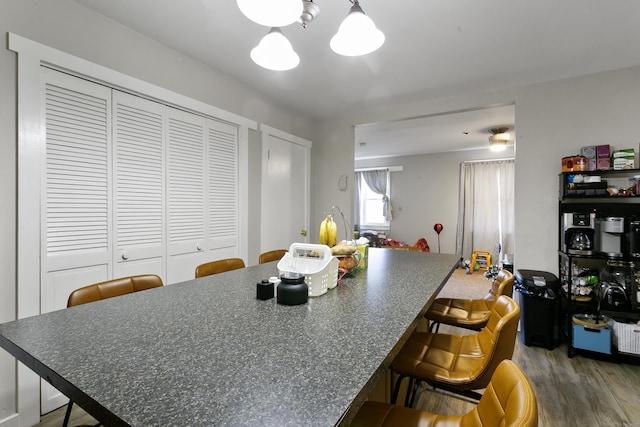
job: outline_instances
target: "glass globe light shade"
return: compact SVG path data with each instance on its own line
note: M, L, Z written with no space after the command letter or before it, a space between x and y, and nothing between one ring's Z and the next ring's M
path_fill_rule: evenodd
M299 64L300 60L299 56L293 49L291 44L288 39L284 36L279 28L272 28L268 34L262 38L258 45L251 50L250 55L251 59L257 64L264 68L277 71L286 71L294 68Z
M490 145L490 151L504 151L507 147L507 145L510 139L510 135L507 133L498 133L489 137Z
M264 26L273 27L281 27L289 25L297 21L301 17L303 10L303 4L301 0L237 0L238 7L245 16L252 21Z
M370 53L378 49L385 42L385 36L375 25L371 19L365 15L362 9L359 5L354 5L345 19L341 24L337 32L332 38L330 42L331 49L338 54L346 56L358 56Z

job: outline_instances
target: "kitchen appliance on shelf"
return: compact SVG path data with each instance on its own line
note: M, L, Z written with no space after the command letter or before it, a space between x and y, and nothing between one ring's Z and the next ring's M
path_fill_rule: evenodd
M607 310L626 310L630 309L630 297L635 287L636 276L634 263L629 261L609 259L606 264L606 267L601 276L603 280L598 294L600 302L599 308Z
M562 218L561 246L563 251L568 254L577 255L594 255L595 222L595 213L564 212Z
M622 257L626 251L625 244L625 217L605 217L596 219L596 240L595 244L596 248L596 252L611 257Z
M629 218L626 235L627 254L634 258L640 258L640 218L636 217L631 217L633 218Z

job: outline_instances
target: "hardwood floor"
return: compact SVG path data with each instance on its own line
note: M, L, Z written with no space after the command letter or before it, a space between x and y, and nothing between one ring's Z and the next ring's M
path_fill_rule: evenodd
M513 359L529 378L536 392L538 403L540 427L640 427L640 366L593 359L580 355L568 359L566 345L562 344L553 350L539 347L526 347L519 339L516 343ZM441 391L424 390L416 401L416 408L440 414L465 414L475 405L464 398ZM457 270L440 295L475 298L485 296L489 287L488 281L481 274L465 275ZM64 415L64 407L43 417L39 426L61 426ZM71 426L94 424L94 420L75 405ZM445 333L471 333L462 329L452 328L443 325L439 331Z
M69 426L78 427L85 427L94 426L98 423L94 418L89 415L77 405L73 405L69 422ZM66 410L66 406L64 406L41 417L41 422L35 425L39 427L60 427L63 423Z
M515 346L513 361L520 367L530 380L535 390L538 403L540 427L640 427L640 366L595 359L580 355L568 358L566 344L562 344L552 350L535 346L527 347L518 339ZM441 414L464 414L472 408L473 404L463 398L445 392L429 390L424 391L417 400L415 408ZM440 294L444 296L459 297L461 293L470 298L482 297L488 291L488 285L483 283L479 274L465 275L457 270ZM457 334L472 333L459 328L442 325L439 332Z
M563 344L553 350L537 347L527 347L518 340L512 359L525 373L533 385L538 402L539 420L539 427L640 427L640 366L603 361L577 355L570 359L567 355L567 346ZM415 408L431 412L450 415L460 415L469 411L474 405L464 398L438 390L434 391L427 387L417 400ZM459 333L452 330L447 331L443 325L439 332Z

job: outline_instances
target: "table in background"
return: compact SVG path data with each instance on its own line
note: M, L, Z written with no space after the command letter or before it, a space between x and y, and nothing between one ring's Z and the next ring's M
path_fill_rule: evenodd
M348 423L381 377L395 355L460 260L460 256L373 248L369 252L368 269L343 279L338 287L299 306L279 306L274 299L263 301L256 299L256 282L277 274L277 262L269 263L57 311L0 325L0 346L76 402L88 412L108 426L197 425L327 426Z

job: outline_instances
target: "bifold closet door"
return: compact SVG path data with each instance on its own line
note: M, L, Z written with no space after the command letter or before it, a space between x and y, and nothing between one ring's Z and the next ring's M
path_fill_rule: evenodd
M194 278L196 267L206 261L205 255L207 247L205 235L205 214L207 199L205 136L206 130L206 119L200 116L171 108L169 107L167 125L167 160L168 258L167 283L174 283Z
M165 201L165 155L164 140L166 107L161 104L114 90L113 95L114 187L114 228L115 236L114 267L114 277L121 277L139 274L157 274L166 281L166 242L165 237L166 223L164 211Z
M239 164L239 139L237 126L207 118L207 131L206 135L207 153L207 231L206 239L207 243L206 256L207 260L212 260L239 256Z
M111 126L111 89L42 67L43 89L43 124L45 139L41 153L42 176L33 179L41 179L41 204L40 239L41 313L65 308L69 293L79 287L111 278L112 242L110 232ZM41 412L46 413L66 403L67 398L43 380L41 390Z

